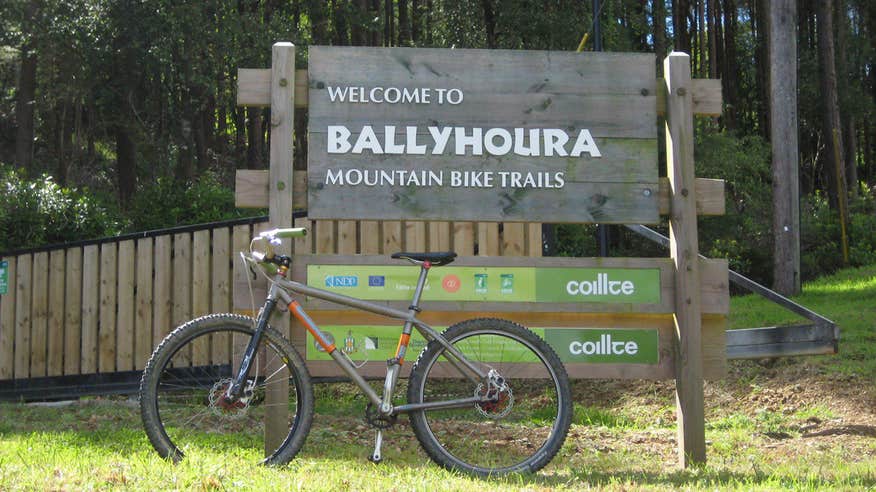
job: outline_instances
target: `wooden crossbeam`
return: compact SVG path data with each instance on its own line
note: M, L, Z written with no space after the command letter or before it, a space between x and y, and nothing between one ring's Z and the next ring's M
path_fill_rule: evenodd
M268 170L238 170L236 175L235 194L235 202L237 207L244 208L264 208L268 206ZM725 211L724 181L719 179L697 178L695 187L697 211L700 216L707 216L723 215ZM293 181L293 209L307 209L307 174L303 171L296 171ZM669 186L667 178L660 178L659 195L659 214L668 216L670 207Z
M238 81L237 104L241 106L247 106L266 107L270 105L270 69L238 69ZM704 116L720 116L722 109L722 98L721 81L717 79L693 79L692 84L693 111L695 115ZM294 103L296 108L306 108L308 104L308 91L309 85L307 69L297 69L295 73L295 86ZM657 91L657 112L661 115L665 113L665 84L659 78L655 84Z

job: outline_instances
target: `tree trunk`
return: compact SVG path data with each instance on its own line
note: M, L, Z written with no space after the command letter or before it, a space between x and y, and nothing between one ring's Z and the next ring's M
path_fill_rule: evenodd
M381 34L382 32L379 25L374 25L371 31L371 46L382 46L383 42ZM377 19L381 18L381 0L371 0L370 19Z
M700 0L696 2L697 6L697 11L698 21L697 25L698 33L698 70L696 73L702 76L706 76L706 66L707 48L705 34L706 34L705 9L705 0Z
M494 8L492 4L492 0L481 0L481 4L483 12L487 43L487 47L491 49L496 49L498 45L496 35L496 25Z
M398 6L398 42L399 46L409 46L411 39L411 32L408 13L408 4L407 0L397 0Z
M724 26L724 61L721 79L725 104L722 118L726 129L735 130L737 126L738 101L736 80L738 76L736 53L737 15L736 0L723 0Z
M394 40L394 13L393 0L384 0L384 46L390 47L395 45Z
M337 46L345 46L350 45L350 41L348 33L347 18L347 0L334 0L332 13L333 17L333 44Z
M843 173L836 170L842 170L845 162L842 145L843 141L838 99L838 94L835 51L833 33L833 0L820 0L817 4L819 53L821 100L823 101L822 124L823 137L825 144L824 156L826 181L831 184L829 191L832 206L837 207L842 196L843 181Z
M26 4L22 26L23 34L28 40L21 49L20 71L16 99L16 121L17 125L16 140L16 166L25 169L29 176L34 176L38 173L34 168L33 158L34 150L35 114L34 110L37 72L37 56L34 51L34 47L29 39L33 29L33 24L38 8L38 2L34 0Z
M848 35L850 28L846 5L846 0L836 0L835 20L839 23L836 27L837 34L836 38L837 48L836 68L838 75L839 93L842 94L840 101L842 128L844 140L843 144L845 177L849 194L853 197L857 196L858 180L857 171L855 123L854 124L855 113L852 109L852 101L848 100L852 92L850 80L852 76L848 67L847 52L849 48L848 41Z
M371 20L366 20L368 17L368 0L355 0L355 13L354 20L351 24L351 41L356 46L366 46L369 44L369 40L367 24Z
M673 0L673 28L675 39L674 45L676 51L684 52L691 55L691 46L690 33L688 24L688 20L690 15L690 0ZM695 57L691 56L692 61Z
M760 134L765 138L770 135L769 124L769 87L768 76L769 70L767 39L769 21L767 0L754 0L753 5L752 17L756 20L756 30L755 34L756 46L755 54L756 60L756 82L757 96L754 103L754 111L757 116L757 121Z
M262 108L246 107L248 124L247 127L247 137L248 141L247 150L247 169L263 169L265 164L264 157L264 131L262 125Z
M227 122L228 114L226 100L222 97L225 93L226 77L225 67L221 67L217 74L215 101L217 110L216 123L215 150L220 161L220 165L224 167L232 160L227 159L226 153L228 146L228 127ZM227 171L228 175L233 175L234 168L231 165Z
M246 159L248 151L247 146L247 124L246 115L249 108L240 107L235 105L233 108L235 125L234 144L234 162L245 162L245 168L249 168L249 161Z
M66 185L68 176L69 166L72 160L67 154L70 150L71 131L67 116L69 105L66 101L62 102L60 111L56 110L57 116L57 126L56 130L57 142L57 163L54 177L57 183L61 185Z
M662 76L663 65L663 61L667 54L666 35L666 19L665 0L652 0L652 9L654 28L654 46L657 64L657 70L658 76Z
M709 77L713 79L718 79L718 45L717 41L719 36L718 28L719 20L717 9L717 0L708 0L708 9L707 16L709 47L708 51L709 73Z
M328 21L325 10L326 2L318 0L309 0L308 11L310 15L311 25L311 37L313 44L322 45L327 44L331 38L328 35Z
M828 182L832 184L830 191L831 204L839 210L841 225L842 253L845 265L848 258L846 227L848 223L848 197L845 184L843 140L841 122L839 111L837 81L833 33L833 0L821 0L818 4L818 25L819 59L821 67L821 94L824 105L822 127L825 144L824 156L826 165L824 167Z
M115 128L114 132L116 144L119 200L123 207L126 207L134 193L136 186L136 158L135 145L129 134L129 130L124 125L118 124Z
M798 150L796 34L796 0L770 0L769 58L772 62L770 66L770 108L772 159L773 208L773 236L774 240L773 259L773 289L785 296L795 295L800 292L800 240Z
M845 166L846 180L848 192L851 197L857 197L859 193L858 185L859 181L858 167L857 130L854 116L847 112L843 118L843 123L842 132L845 140L843 144L845 155Z
M420 22L420 9L419 0L411 0L411 38L413 45L417 46L420 42L421 33Z
M433 31L434 25L433 20L434 4L433 0L426 0L426 8L425 27L424 31L426 34L426 41L430 46L434 40L434 36Z
M195 151L198 175L201 174L209 168L209 159L207 129L205 123L205 118L203 112L198 112L193 123L193 135L195 146Z

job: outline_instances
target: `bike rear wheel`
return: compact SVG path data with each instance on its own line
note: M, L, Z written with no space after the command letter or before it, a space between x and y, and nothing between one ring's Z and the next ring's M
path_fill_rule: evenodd
M267 327L254 356L243 394L233 401L225 400L224 395L236 373L246 347L254 332L255 321L251 318L229 313L198 318L179 327L161 342L146 365L140 384L140 405L143 424L151 443L161 456L177 461L188 455L234 450L251 459L270 464L281 464L290 461L303 445L313 417L313 394L309 374L300 356L286 339L271 327ZM271 439L281 444L266 452L264 423L266 390L287 382L289 387L288 399L278 404L288 415L288 432L283 439Z
M510 321L495 319L473 319L451 326L443 334L446 340L483 371L495 370L501 377L506 387L492 390L492 401L462 408L418 411L410 414L411 427L423 448L434 461L446 468L485 476L521 472L534 472L545 466L561 448L569 429L572 413L571 393L566 371L556 354L542 339L527 329ZM468 398L480 396L491 390L460 375L445 357L446 348L437 341L431 341L413 366L408 388L408 403L417 403Z

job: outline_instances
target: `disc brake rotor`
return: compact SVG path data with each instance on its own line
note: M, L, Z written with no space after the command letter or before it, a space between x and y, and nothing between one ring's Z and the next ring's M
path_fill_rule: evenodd
M229 377L218 381L214 384L209 393L209 405L212 412L216 415L222 417L236 419L241 418L246 415L253 395L253 388L254 382L248 382L241 397L234 399L230 399L226 398L226 394L233 381Z
M513 407L514 403L514 398L512 390L501 376L491 369L486 388L484 384L480 384L475 388L474 396L486 400L476 404L475 407L479 413L485 417L495 419L502 418L508 415Z

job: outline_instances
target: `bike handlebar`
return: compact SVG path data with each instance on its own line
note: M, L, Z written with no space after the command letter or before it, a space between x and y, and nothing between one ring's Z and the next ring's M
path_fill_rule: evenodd
M250 245L250 254L253 259L260 264L267 265L271 264L288 266L290 259L284 256L275 257L274 246L281 244L280 240L290 238L302 237L306 236L307 232L306 228L278 228L262 232L254 238ZM264 251L257 251L253 249L253 244L260 239L264 247Z

